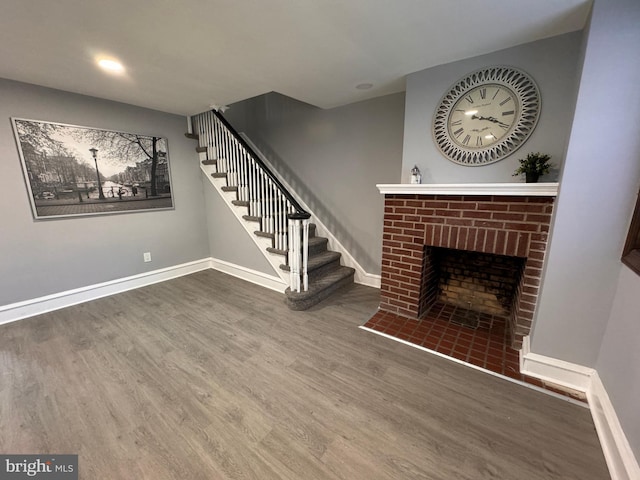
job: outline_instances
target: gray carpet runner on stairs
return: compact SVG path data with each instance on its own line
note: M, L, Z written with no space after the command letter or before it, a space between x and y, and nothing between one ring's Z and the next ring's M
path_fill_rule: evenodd
M305 310L325 299L338 290L354 282L355 271L352 267L341 266L341 253L327 250L328 238L316 236L315 224L310 224L309 235L309 248L308 267L309 289L305 292L292 292L289 287L285 292L287 305L293 310ZM289 266L281 265L282 270L289 271Z

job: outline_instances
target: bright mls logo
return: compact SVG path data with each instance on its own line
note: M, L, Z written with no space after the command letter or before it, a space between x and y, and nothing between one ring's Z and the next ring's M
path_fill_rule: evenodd
M38 479L55 480L78 480L78 455L0 455L0 480Z

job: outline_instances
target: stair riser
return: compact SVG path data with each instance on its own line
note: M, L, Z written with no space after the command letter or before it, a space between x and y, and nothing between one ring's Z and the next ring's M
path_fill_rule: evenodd
M312 281L318 278L323 276L333 270L337 269L340 265L340 258L336 258L338 259L323 265L320 267L308 272L309 281Z
M325 251L327 251L327 242L318 242L320 243L314 244L309 246L309 251L308 255L310 256L321 253Z

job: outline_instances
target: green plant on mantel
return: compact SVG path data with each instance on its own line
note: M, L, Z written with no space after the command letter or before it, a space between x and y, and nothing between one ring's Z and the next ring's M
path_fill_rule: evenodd
M540 176L549 173L552 164L550 162L551 156L547 154L542 154L538 152L534 153L533 152L528 154L525 159L519 159L520 166L516 170L513 176L517 176L525 173L526 183L533 183L537 182Z

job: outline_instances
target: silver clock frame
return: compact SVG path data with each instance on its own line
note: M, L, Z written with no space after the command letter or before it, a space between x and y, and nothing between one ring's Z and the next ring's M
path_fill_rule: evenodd
M539 90L534 80L526 73L516 68L505 66L493 66L472 72L454 84L445 94L440 101L434 115L432 132L435 143L442 154L448 159L458 164L466 166L481 166L490 164L503 159L513 153L524 144L536 127L541 109L541 100ZM518 117L509 130L497 143L486 147L463 147L452 140L452 135L449 129L449 118L456 103L471 90L482 85L498 85L508 89L513 93L518 105Z

